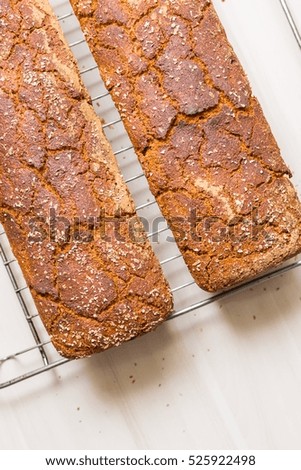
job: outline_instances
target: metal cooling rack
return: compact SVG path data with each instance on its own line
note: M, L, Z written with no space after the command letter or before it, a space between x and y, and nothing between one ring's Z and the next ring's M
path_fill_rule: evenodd
M4 369L8 363L14 362L13 372L4 382L0 383L0 388L2 389L55 368L70 361L61 357L54 349L37 313L19 267L11 252L5 232L0 224L0 257L11 283L16 296L31 339L31 343L28 347L0 358L0 376L2 381ZM186 276L185 280L171 289L175 297L175 310L169 318L169 321L188 313L204 307L212 303L230 296L297 268L301 267L301 259L287 264L280 268L235 288L215 295L208 295L198 288L188 273L183 260L175 245L171 256L162 258L162 249L158 251L158 247L154 242L154 249L161 261L162 268L168 272L183 270ZM103 92L93 95L93 85L87 87L93 97L92 101L97 112L97 107L102 110L103 99L110 99L109 93L105 90L103 83L100 88L100 80L97 74L97 88ZM279 0L288 20L299 47L301 48L301 36L286 0ZM160 214L159 209L152 196L144 202L136 205L137 212L141 214L145 210L153 208L156 214ZM147 235L152 242L161 236L168 233L169 229L165 222L164 226L150 231ZM140 182L145 178L140 166L136 163L137 170L135 174L124 178L127 184ZM103 125L104 132L110 132L112 126L123 125L116 109L114 109L115 117ZM126 144L114 152L117 158L121 158L128 152L132 152L134 159L133 147L128 139ZM85 39L68 40L76 58L80 61L80 54L77 50L78 47L85 45ZM97 66L93 63L80 71L83 79L90 73L97 73ZM185 306L177 301L177 293L181 293L183 297L197 300ZM59 15L59 20L63 27L64 22L72 18L74 20L72 12ZM146 181L141 186L145 185L145 192L149 192ZM194 295L185 295L185 290L190 294L192 288ZM161 244L164 254L166 244ZM127 137L122 126L120 131ZM90 56L89 61L93 61ZM30 361L25 359L30 357ZM107 136L110 141L110 135Z

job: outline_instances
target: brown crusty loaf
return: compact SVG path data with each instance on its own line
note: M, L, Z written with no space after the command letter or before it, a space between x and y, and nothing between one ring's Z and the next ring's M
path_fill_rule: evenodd
M226 37L225 33L210 1L204 0L71 0L107 87L115 100L157 201L173 232L187 264L197 283L211 292L246 280L296 254L301 250L301 215L300 204L289 180L290 172L285 164L258 102L253 96L246 76Z
M134 209L133 202L122 179L113 153L102 132L101 123L89 102L89 97L81 82L75 61L65 42L57 21L46 0L18 1L0 0L0 217L32 293L38 310L55 346L62 355L72 358L83 357L119 344L153 329L165 319L172 309L171 293Z

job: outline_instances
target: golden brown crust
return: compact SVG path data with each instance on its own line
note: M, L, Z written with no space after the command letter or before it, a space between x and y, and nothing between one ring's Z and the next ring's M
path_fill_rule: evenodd
M120 174L114 155L102 132L100 121L89 102L88 95L81 82L75 62L64 40L58 23L45 0L9 2L5 0L0 3L0 217L32 293L41 316L56 348L65 356L75 358L85 356L121 343L153 329L166 318L172 308L171 293L134 209L134 205Z
M280 152L258 102L253 96L246 76L228 40L210 1L202 0L71 0L103 77L118 107L154 194L166 219L173 230L185 260L197 283L205 289L213 291L239 283L263 271L300 252L301 247L300 226L300 203L289 180L290 172L281 157Z

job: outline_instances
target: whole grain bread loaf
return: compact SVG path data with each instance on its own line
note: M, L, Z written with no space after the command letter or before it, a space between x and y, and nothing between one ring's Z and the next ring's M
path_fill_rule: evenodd
M301 248L301 209L295 190L289 180L290 172L285 163L258 102L252 94L248 80L228 40L211 2L206 0L70 0L73 6L107 87L111 92L163 214L174 232L177 243L192 274L199 285L210 291L226 288L250 278L300 252Z
M171 293L139 220L111 149L102 132L101 122L94 112L80 78L75 61L64 39L58 23L46 0L18 1L0 0L0 218L32 293L38 310L55 346L62 355L72 358L83 357L119 344L153 329L165 319L172 309Z

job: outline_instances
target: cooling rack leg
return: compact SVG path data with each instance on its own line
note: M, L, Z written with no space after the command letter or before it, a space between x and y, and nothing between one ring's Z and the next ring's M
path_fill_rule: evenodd
M298 29L293 16L289 7L286 0L279 0L282 7L289 23L294 35L297 42L301 50L301 35Z

